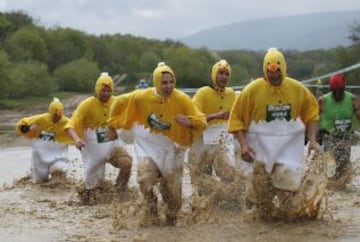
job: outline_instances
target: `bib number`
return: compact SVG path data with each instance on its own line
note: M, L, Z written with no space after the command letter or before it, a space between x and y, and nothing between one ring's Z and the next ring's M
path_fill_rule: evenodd
M172 124L165 121L164 121L157 117L155 113L151 113L148 117L148 119L147 120L151 128L159 130L166 130L170 129L171 125Z
M102 143L110 141L110 140L107 134L108 134L108 128L106 127L100 127L95 129L96 132L97 140L98 143Z
M352 120L348 119L343 119L345 120L334 120L334 125L335 129L337 132L341 132L350 131L351 129L352 124Z
M55 136L55 132L43 131L41 131L40 135L39 133L39 137L41 140L48 141L53 141Z
M291 104L283 104L279 105L267 105L266 116L266 121L268 122L276 120L283 120L290 121L291 117Z

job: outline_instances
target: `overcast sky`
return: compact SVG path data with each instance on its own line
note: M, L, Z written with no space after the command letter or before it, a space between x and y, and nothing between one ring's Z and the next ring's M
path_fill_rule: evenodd
M355 10L360 10L360 0L301 0L297 1L289 0L252 0L248 1L238 0L115 0L0 0L0 11L5 12L22 10L36 20L41 26L52 27L57 26L68 27L93 34L112 33L130 34L150 38L164 39L169 38L176 39L197 32L206 28L237 22L270 17L319 12Z

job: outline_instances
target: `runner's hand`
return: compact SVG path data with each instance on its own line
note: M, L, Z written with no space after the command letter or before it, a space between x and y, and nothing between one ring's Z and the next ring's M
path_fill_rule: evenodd
M249 162L253 162L255 159L255 153L251 147L250 147L246 144L242 144L241 147L241 157L244 161Z
M315 141L309 141L308 146L308 153L309 155L312 150L315 152L315 155L318 154L319 154L320 149L320 145Z
M75 144L76 148L77 148L81 151L84 146L85 148L85 142L81 139L80 139L76 141Z

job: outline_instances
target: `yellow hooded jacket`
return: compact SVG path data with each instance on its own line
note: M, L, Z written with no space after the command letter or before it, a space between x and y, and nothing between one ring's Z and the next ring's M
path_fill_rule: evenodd
M54 134L53 141L60 142L58 143L72 144L73 142L71 138L68 133L64 131L64 127L69 119L63 113L63 104L59 100L55 99L49 104L49 112L28 117L23 118L19 120L16 126L16 131L18 134L30 139L36 138L40 138L43 131ZM35 131L29 131L25 133L21 132L21 127L25 125L26 126L36 125L39 126L39 129ZM52 118L55 113L62 117L57 123L53 123Z
M202 112L207 115L220 112L221 111L230 111L233 104L235 100L235 91L231 88L227 87L223 90L218 90L209 86L205 86L197 90L197 91L193 97L192 100L198 109ZM220 69L224 69L228 70L231 76L231 69L229 64L225 60L221 60L213 65L212 72L212 81L213 85L216 85L216 75ZM208 121L209 126L210 125L227 122L226 120L215 119Z
M186 146L190 145L193 139L192 129L181 126L177 123L176 118L179 115L184 115L188 116L192 123L194 129L202 129L206 127L206 118L194 105L188 95L175 88L170 96L166 98L159 96L162 78L162 73L166 72L171 73L175 82L175 76L173 71L167 65L163 64L158 66L154 71L153 76L153 80L154 88L149 88L138 92L134 92L130 95L130 99L125 111L121 118L121 122L117 123L116 128L129 128L135 123L141 124L150 129L150 132L156 133L160 133L166 136L176 143L182 146ZM150 125L149 118L154 117L166 126L168 128L158 129ZM117 122L111 119L110 126Z
M281 52L275 49L271 49L265 54L263 69L265 77L266 75L266 71L269 65L278 65L282 74L282 83L278 86L273 86L264 78L259 78L248 84L237 98L232 108L228 124L228 132L235 132L241 130L247 130L252 120L256 122L263 121L267 122L269 115L268 110L273 107L278 108L282 108L289 111L290 120L295 120L299 117L305 125L311 122L319 120L319 107L316 99L310 91L298 81L286 76L286 64L285 59Z
M82 101L77 107L69 121L65 126L65 130L69 128L74 128L79 137L82 138L84 137L85 130L89 128L94 129L99 127L103 127L107 126L107 120L109 116L110 107L114 101L114 96L111 96L109 100L105 103L99 101L98 97L101 90L104 85L109 86L114 91L114 86L113 81L111 77L103 74L98 79L95 86L96 97L89 97Z

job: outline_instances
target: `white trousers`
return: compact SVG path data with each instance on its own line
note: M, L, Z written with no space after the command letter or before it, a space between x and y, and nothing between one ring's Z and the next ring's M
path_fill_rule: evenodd
M56 171L60 171L65 172L69 169L69 161L67 157L68 149L68 145L51 141L33 140L32 143L32 154L31 167L32 179L33 183L43 182L49 180L49 175Z

